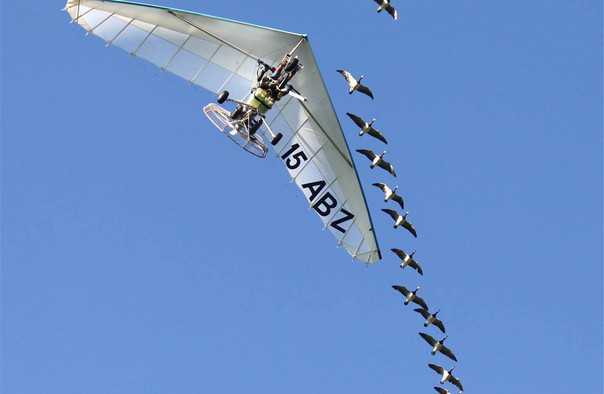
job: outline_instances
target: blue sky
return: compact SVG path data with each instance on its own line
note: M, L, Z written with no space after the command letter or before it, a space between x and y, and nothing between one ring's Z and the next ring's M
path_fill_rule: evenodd
M166 0L159 4L307 34L351 148L383 149L379 142L360 137L345 112L378 118L376 125L388 139L388 155L399 175L395 181L384 172L369 170L366 159L354 153L384 258L369 267L351 260L323 227L277 158L257 159L236 148L209 123L200 109L213 99L212 95L90 36L60 11L64 3L7 1L2 8L2 393L336 393L433 392L439 378L426 364L454 365L442 355L430 356L429 347L417 334L420 330L440 339L442 335L433 327L423 328L421 319L390 286L421 287L420 294L432 309L440 309L448 334L447 344L459 358L455 372L469 393L602 393L602 3L598 1L396 1L400 21L375 13L375 2L270 2ZM380 192L370 183L399 184L419 239L393 228ZM362 75L377 99L348 94L338 68ZM416 249L425 276L401 269L389 248Z

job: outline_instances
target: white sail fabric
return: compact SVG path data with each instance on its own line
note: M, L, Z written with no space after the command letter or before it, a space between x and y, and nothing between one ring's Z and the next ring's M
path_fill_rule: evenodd
M295 48L294 54L305 67L293 78L292 83L308 101L302 103L291 96L286 96L267 113L267 119L272 129L285 135L274 148L277 155L284 163L292 178L304 193L310 205L341 246L356 259L368 263L380 260L381 256L361 186L344 136L306 36L225 19L157 6L118 1L80 0L68 0L66 8L73 21L81 25L87 32L123 49L214 93L228 89L232 98L243 101L249 93L255 79L258 58L275 66L284 56Z

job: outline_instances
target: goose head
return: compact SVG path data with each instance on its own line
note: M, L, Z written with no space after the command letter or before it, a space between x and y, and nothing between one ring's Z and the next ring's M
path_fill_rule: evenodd
M357 82L360 83L361 81L364 77L364 75L361 75Z
M420 286L419 286L411 293L415 294L420 288Z
M381 160L386 153L386 151L383 151L383 153L379 155L379 156Z
M396 192L399 187L398 185L396 186L395 187L392 191L394 194Z
M433 315L435 318L436 316L440 311L440 309L436 311Z
M417 251L414 251L408 256L412 258L413 256L416 252Z
M448 371L449 374L453 373L452 372L455 368L455 366L451 366L453 367Z
M411 212L409 211L408 211L403 215L403 219L406 219L407 215Z
M448 337L449 336L445 336L442 340L439 341L442 345L444 342Z
M370 128L376 120L376 118L373 118L373 119L368 125Z

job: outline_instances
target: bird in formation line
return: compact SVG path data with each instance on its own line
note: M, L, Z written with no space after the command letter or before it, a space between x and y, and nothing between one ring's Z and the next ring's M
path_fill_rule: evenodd
M437 341L431 336L427 334L419 332L419 335L429 344L433 347L431 353L433 356L438 352L440 352L451 359L457 362L457 359L450 349L446 347L443 343L449 336L445 336L441 341Z
M345 70L335 70L339 73L344 77L349 86L349 94L352 94L355 90L365 94L373 99L375 98L369 88L361 84L361 80L365 77L362 75L357 81L352 75L352 74Z
M406 229L417 239L417 233L414 227L411 223L406 220L406 218L409 213L409 210L403 215L398 214L395 210L387 209L382 209L382 211L388 214L395 221L394 228L401 226Z
M379 6L377 10L378 13L383 12L381 11L385 10L392 16L394 20L397 20L398 18L397 12L395 8L391 6L390 1L391 0L374 0Z
M428 364L429 367L442 376L440 383L441 385L448 381L460 389L460 394L463 393L463 387L459 379L452 375L452 371L455 369L455 365L448 371L438 365L432 364Z
M399 187L400 186L396 186L394 189L390 189L386 184L382 183L373 183L372 185L377 187L379 188L384 192L385 196L384 198L384 202L388 202L390 200L396 201L401 207L401 209L404 209L404 201L402 197L400 195L396 194L396 192Z
M407 266L409 266L414 269L421 275L423 275L423 272L419 264L413 259L413 255L417 252L413 251L409 256L403 250L394 248L390 250L395 253L402 261L399 268L403 269Z
M439 310L433 314L432 314L426 309L416 308L418 309L414 309L414 311L420 313L426 320L424 324L424 327L426 327L431 324L432 324L440 329L442 333L445 333L445 329L444 325L441 320L437 319L437 314L441 311Z
M394 168L391 163L387 162L388 161L383 160L383 157L386 153L386 151L379 155L377 155L372 151L370 150L360 149L355 150L368 158L372 162L370 166L371 170L377 166L387 171L396 178L396 174Z
M416 295L417 291L421 288L418 286L414 291L410 291L403 286L397 285L392 285L392 288L398 291L406 297L405 302L404 300L404 305L408 305L411 301L419 305L424 309L428 309L428 307L424 300Z
M358 116L347 112L347 114L360 129L359 136L364 136L362 135L368 134L373 137L387 144L387 141L380 131L374 128L373 127L373 123L377 120L375 118L369 123L368 123Z

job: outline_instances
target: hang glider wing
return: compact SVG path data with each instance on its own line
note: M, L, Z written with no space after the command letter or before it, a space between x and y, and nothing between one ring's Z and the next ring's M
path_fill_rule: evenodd
M381 259L380 253L363 192L344 136L306 36L206 15L156 6L123 1L69 0L65 8L73 20L87 31L128 52L152 63L216 94L227 89L233 99L244 101L255 81L258 59L276 66L285 54L295 49L294 54L304 66L291 82L308 101L302 101L289 95L278 101L266 117L271 129L284 135L274 148L276 155L282 160L294 182L300 187L311 207L320 217L324 225L335 237L340 245L356 259L368 263Z

